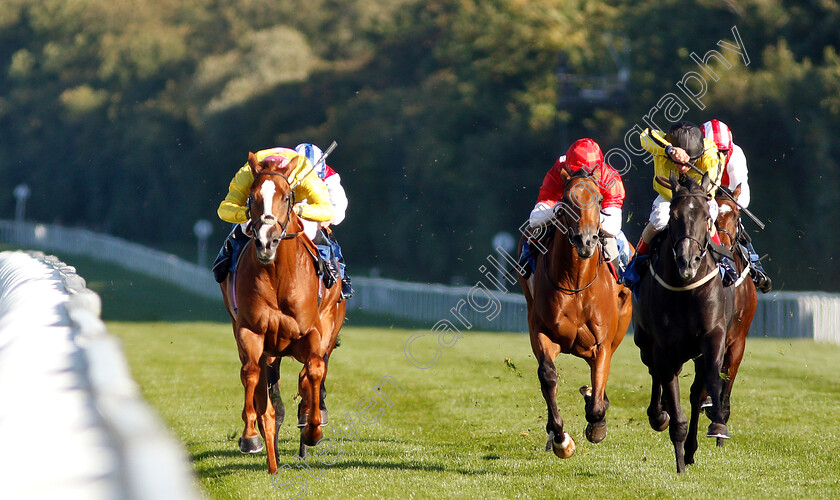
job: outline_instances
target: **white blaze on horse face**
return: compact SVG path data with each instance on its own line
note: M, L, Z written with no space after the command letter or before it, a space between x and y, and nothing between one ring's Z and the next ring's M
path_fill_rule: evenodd
M263 183L260 189L263 199L263 215L269 216L273 216L272 208L273 206L273 199L276 192L276 186L272 180L267 179ZM268 238L268 232L273 225L265 224L260 227L259 237L263 243L267 242Z
M719 207L719 210L720 214L724 214L728 213L732 211L732 207L728 205L724 204Z

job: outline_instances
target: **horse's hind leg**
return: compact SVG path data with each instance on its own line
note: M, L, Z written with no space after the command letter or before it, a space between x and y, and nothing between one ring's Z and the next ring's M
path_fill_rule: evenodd
M745 351L745 336L742 336L739 340L729 346L725 354L722 372L725 376L725 380L722 384L721 405L721 409L723 421L727 426L727 431L731 410L731 394L736 376ZM716 445L720 447L724 446L726 438L718 436Z
M563 431L563 421L556 406L557 375L554 360L560 348L544 335L538 332L536 341L532 335L532 347L538 361L538 375L542 393L547 405L548 419L546 426L546 430L548 434L547 450L551 449L559 458L569 458L574 454L576 447L574 440L568 434Z
M275 428L279 428L284 421L285 415L285 406L282 400L281 392L279 384L279 374L281 358L277 357L275 358L269 358L268 371L267 373L269 389L269 397L275 412Z

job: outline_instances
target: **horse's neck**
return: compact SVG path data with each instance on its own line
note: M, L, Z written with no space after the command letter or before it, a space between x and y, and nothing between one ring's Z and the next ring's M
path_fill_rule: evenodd
M576 247L570 242L568 234L558 230L554 236L554 240L548 266L549 277L556 283L567 283L574 288L591 281L597 271L597 267L600 263L600 248L596 249L596 253L586 260L578 256Z

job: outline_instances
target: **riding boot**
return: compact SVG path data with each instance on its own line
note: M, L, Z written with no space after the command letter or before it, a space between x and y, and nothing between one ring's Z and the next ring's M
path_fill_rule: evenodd
M533 256L527 239L522 241L521 247L521 251L518 262L519 269L522 270L522 277L527 280L531 275L535 266L535 261Z
M350 278L347 272L342 250L335 237L335 232L330 231L327 235L338 269L342 285L342 294L343 298L348 299L354 295L354 292Z
M335 283L338 275L338 271L333 259L331 257L330 245L316 244L319 255L321 273L325 288L330 289Z
M216 283L222 283L225 279L228 273L235 265L241 250L244 245L248 240L239 224L235 224L233 228L225 240L213 264L212 269Z
M738 232L740 236L739 242L749 256L751 270L750 274L758 290L763 293L769 293L772 289L772 281L764 269L760 258L752 244L751 239L746 231L742 226Z
M222 283L225 279L229 271L232 252L231 245L229 238L226 238L212 266L212 271L214 275L214 278L217 283Z
M722 282L725 287L731 286L734 282L738 280L739 275L729 258L722 256L719 262L721 272Z

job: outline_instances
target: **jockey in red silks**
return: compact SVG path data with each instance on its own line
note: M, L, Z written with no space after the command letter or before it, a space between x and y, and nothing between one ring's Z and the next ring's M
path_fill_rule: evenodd
M600 228L604 236L603 247L606 260L611 261L617 272L623 270L630 259L630 245L621 229L623 204L626 195L622 179L617 171L605 163L601 148L593 139L585 138L576 141L570 146L566 154L559 157L544 178L537 201L529 217L529 227L536 229L552 224L555 217L558 205L563 196L564 185L561 173L564 170L570 174L582 169L597 177L599 191L602 196ZM527 239L523 243L523 247L520 262L526 270L526 278L533 269L532 255Z
M704 123L701 127L705 138L714 141L717 147L723 170L721 182L721 186L728 188L731 193L740 185L740 193L736 201L741 208L748 208L751 198L751 194L748 182L748 171L746 158L742 149L734 143L731 131L726 124L716 119L713 119ZM740 237L738 243L746 249L751 261L751 274L758 290L764 293L771 291L772 287L772 282L763 267L746 231L739 231Z

